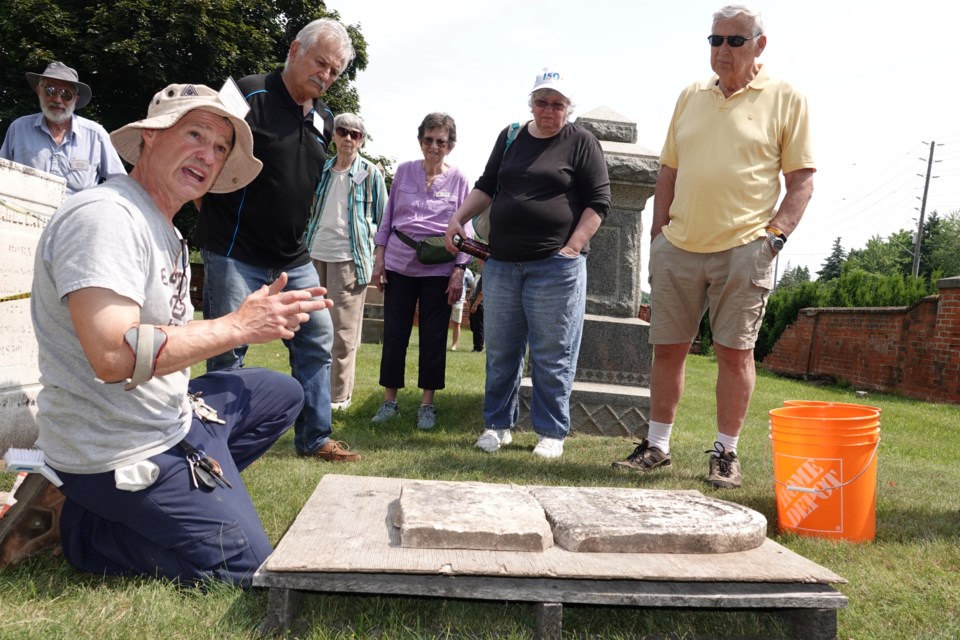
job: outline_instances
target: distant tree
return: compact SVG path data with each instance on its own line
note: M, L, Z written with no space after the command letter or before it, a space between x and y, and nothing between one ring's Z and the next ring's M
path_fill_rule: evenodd
M918 275L929 276L932 271L937 270L929 258L929 252L932 246L938 243L942 232L942 220L935 209L925 219L922 231L920 251L921 256Z
M823 282L827 282L841 276L843 265L846 260L846 255L841 244L841 237L836 237L831 254L827 257L821 269L817 272L819 281Z
M960 276L960 210L951 213L941 219L936 236L931 239L925 250L931 267L947 276Z
M215 2L192 0L19 0L0 3L0 132L1 136L13 118L39 110L36 96L30 91L23 74L27 71L41 71L48 62L58 59L77 69L82 81L92 86L95 100L82 112L111 130L144 116L147 102L158 90L173 82L207 84L217 89L229 75L238 78L251 73L266 72L281 64L296 33L311 20L325 16L340 18L336 12L327 10L323 2L300 0L219 0ZM352 84L358 71L367 66L366 42L357 26L347 26L357 54L355 62L330 89L324 98L336 112L361 112L357 93Z
M847 263L853 268L858 268L868 272L889 275L897 274L910 275L912 270L912 250L910 233L906 229L892 234L886 241L879 236L871 237L864 248L850 251L847 258Z
M777 290L801 284L810 281L810 276L809 269L805 266L799 266L793 269L788 261L787 267L786 267L782 276L777 284Z
M81 80L91 86L95 98L81 114L97 121L109 131L146 116L146 106L154 94L169 83L202 83L218 90L226 78L267 72L284 63L290 44L304 25L320 17L340 18L336 11L328 11L322 1L294 0L165 0L18 0L0 3L0 139L14 118L38 111L38 102L25 80L25 71L39 72L52 60L60 60L77 70ZM354 62L326 93L323 100L336 112L361 113L358 94L352 83L367 64L366 42L357 26L346 26L357 54ZM176 218L176 224L188 238L196 222L197 210L189 202Z

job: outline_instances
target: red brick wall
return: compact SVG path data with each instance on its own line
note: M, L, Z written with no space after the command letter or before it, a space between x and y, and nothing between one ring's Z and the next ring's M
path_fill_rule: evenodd
M911 307L869 308L826 308L802 310L797 320L787 328L762 365L769 370L787 375L810 376L829 376L847 381L855 387L902 394L911 397L933 401L960 403L960 276L938 281L939 294L924 299Z

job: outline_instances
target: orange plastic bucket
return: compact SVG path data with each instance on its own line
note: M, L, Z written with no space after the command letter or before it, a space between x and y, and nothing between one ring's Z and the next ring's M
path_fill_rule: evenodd
M879 413L881 408L867 405L863 405L855 403L840 403L828 401L800 400L784 400L784 406L802 406L825 407L844 407L861 408L873 410Z
M782 442L794 445L803 445L813 440L816 444L823 445L837 446L866 444L873 445L880 439L880 431L877 426L870 430L863 430L853 434L845 434L841 435L817 432L804 432L799 429L785 429L771 428L771 438L775 438Z
M869 407L839 406L821 406L791 406L775 409L777 418L775 422L771 416L771 429L795 431L799 430L805 433L812 432L825 436L858 436L865 432L872 431L878 428L880 422L879 411Z
M779 531L812 536L861 542L871 541L875 538L877 457L880 439L879 413L868 408L828 406L791 406L769 411L778 523Z

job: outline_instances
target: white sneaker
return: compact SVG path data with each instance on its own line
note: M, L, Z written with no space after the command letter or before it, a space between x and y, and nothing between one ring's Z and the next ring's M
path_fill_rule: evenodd
M331 411L342 411L347 409L351 406L352 398L349 398L341 402L331 402Z
M502 446L510 444L512 441L511 429L485 429L474 445L488 452L495 452Z
M539 436L539 441L533 451L533 454L543 458L551 459L561 457L563 453L564 439L559 439Z

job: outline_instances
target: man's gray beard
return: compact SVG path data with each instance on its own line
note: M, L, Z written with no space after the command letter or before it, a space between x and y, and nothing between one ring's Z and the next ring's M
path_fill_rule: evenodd
M72 118L74 111L74 105L66 105L64 109L60 111L53 111L45 102L41 102L41 109L45 117L50 121L57 124L60 124L69 120Z

